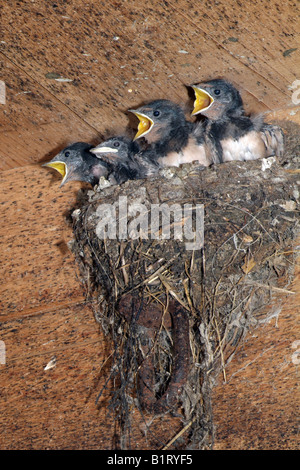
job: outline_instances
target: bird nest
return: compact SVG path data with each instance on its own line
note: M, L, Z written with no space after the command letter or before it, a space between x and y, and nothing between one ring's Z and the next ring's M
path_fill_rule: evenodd
M211 391L219 374L226 380L226 366L247 331L265 321L273 314L278 293L289 293L288 287L293 275L295 252L292 248L298 231L299 209L299 172L297 160L297 139L288 139L289 135L297 136L298 128L287 133L287 149L284 160L279 162L274 158L249 162L232 162L205 169L195 164L161 170L157 176L145 180L129 181L119 186L99 187L82 195L79 208L73 212L74 243L73 247L89 297L93 302L96 318L114 347L106 385L110 382L114 384L110 404L120 428L120 447L130 448L130 431L132 427L132 417L136 411L144 416L174 415L182 421L182 431L172 441L173 448L212 448L214 431L211 402ZM182 228L190 222L205 238L199 237L193 246ZM170 216L167 231L162 216L151 225L154 206ZM183 210L179 218L180 208L187 208L191 211L187 214ZM179 212L167 211L175 205Z

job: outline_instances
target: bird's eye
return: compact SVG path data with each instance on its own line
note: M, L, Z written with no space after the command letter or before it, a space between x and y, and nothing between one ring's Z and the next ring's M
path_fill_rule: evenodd
M214 91L215 96L216 95L220 95L220 91L221 90L217 89L215 90Z
M116 148L120 146L120 142L119 141L115 141L113 145L115 146L113 147L117 147Z
M67 159L70 155L70 152L68 151L67 150L64 154L64 155Z
M160 111L159 110L155 110L153 113L153 116L158 117L160 115Z

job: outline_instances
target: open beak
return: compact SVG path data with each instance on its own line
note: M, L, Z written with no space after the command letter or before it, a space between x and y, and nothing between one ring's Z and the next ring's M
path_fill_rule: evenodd
M141 113L134 110L128 110L137 116L139 120L138 131L135 136L133 140L134 141L141 137L146 135L151 129L154 123L153 122L149 117L144 114Z
M65 184L67 177L68 172L67 167L67 165L63 162L59 161L55 161L55 162L50 161L50 162L44 164L41 166L53 168L59 172L62 175L63 179L60 186L62 186Z
M196 99L195 98L194 104L194 108L191 114L196 115L206 110L213 104L214 100L212 96L206 91L203 89L196 86L192 86L193 90L194 90Z

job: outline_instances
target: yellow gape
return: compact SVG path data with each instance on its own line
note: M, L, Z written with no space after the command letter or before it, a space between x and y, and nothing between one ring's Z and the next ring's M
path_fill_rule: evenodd
M154 123L153 122L150 118L145 115L140 113L133 110L130 110L130 113L131 112L137 116L139 120L138 131L133 139L134 141L143 136L147 134L151 129Z
M209 93L202 89L195 86L192 86L193 89L195 93L196 98L194 102L194 108L192 114L193 115L195 115L207 109L213 104L214 100L212 96Z

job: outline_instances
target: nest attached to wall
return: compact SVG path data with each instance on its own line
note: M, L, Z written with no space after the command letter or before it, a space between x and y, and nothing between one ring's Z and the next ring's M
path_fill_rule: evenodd
M277 293L289 293L288 287L293 276L295 254L293 246L299 227L299 141L293 138L289 147L289 158L279 162L274 158L249 162L233 162L206 169L193 164L164 169L155 177L147 180L129 181L120 186L111 186L90 191L82 198L79 209L73 212L74 241L73 247L89 297L93 302L96 318L114 347L107 383L113 379L114 387L110 403L120 427L120 448L130 448L130 431L134 409L145 415L173 414L182 420L182 433L172 444L174 448L212 448L214 432L211 402L211 391L220 372L226 378L226 364L234 353L238 343L250 329L274 315L274 298ZM180 224L186 224L186 219L171 218L171 237L163 238L164 227L160 224L154 238L149 222L137 232L135 207L138 202L149 216L153 205L190 205L193 224L197 216L196 207L204 206L204 246L188 250L185 237L175 239L174 234ZM118 237L118 226L115 239L100 237L105 205L114 208L118 221L126 216L127 236ZM120 202L120 198L126 198L127 214Z

